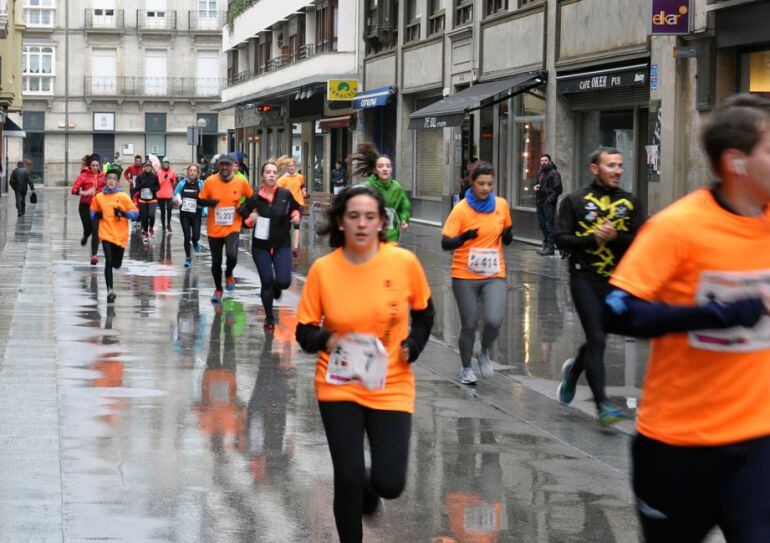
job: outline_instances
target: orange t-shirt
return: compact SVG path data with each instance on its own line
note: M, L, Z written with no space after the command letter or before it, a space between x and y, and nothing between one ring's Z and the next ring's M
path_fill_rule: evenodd
M672 445L689 446L710 446L734 443L770 434L770 316L766 315L753 329L739 327L723 330L668 334L652 340L650 354L637 421L638 432L646 436ZM742 217L728 212L717 203L710 190L704 188L696 191L668 207L646 223L612 276L610 283L643 300L678 305L703 304L710 300L729 301L759 294L760 288L770 285L770 211L762 218Z
M302 188L304 187L304 177L298 173L293 176L285 174L278 179L277 186L288 189L296 201L302 206L305 204Z
M410 309L422 310L426 308L430 297L430 289L423 268L415 255L407 250L381 243L377 255L361 266L348 263L339 249L315 261L309 271L297 313L299 323L322 326L340 335L351 333L372 334L378 337L387 351L389 360L385 388L381 390L369 390L358 384L334 385L325 382L329 353L323 351L319 352L315 378L316 393L319 401L351 401L370 408L414 413L414 376L410 365L400 354L401 342L409 336Z
M129 221L126 217L118 218L114 216L114 209L118 208L124 211L138 211L138 209L129 196L123 192L119 192L107 194L101 191L95 195L91 203L90 211L101 211L103 216L99 223L98 234L100 240L112 243L121 247L125 247L128 242L129 236Z
M199 199L212 200L219 200L217 206L209 209L207 221L207 233L209 237L220 238L226 237L232 233L239 233L241 229L242 219L237 211L241 203L253 195L253 190L248 182L239 177L235 176L228 182L223 181L217 173L206 179L199 195Z
M454 250L451 268L451 277L459 279L485 279L491 277L505 278L505 267L501 236L504 229L510 227L512 223L510 212L507 202L504 198L496 197L496 209L491 213L480 213L476 211L464 200L458 203L451 211L442 230L442 236L455 237L470 229L478 229L478 237L467 241L460 247ZM497 261L499 265L499 273L479 273L470 269L491 271L496 268L482 265L480 259L484 258L483 249L492 249L497 251Z

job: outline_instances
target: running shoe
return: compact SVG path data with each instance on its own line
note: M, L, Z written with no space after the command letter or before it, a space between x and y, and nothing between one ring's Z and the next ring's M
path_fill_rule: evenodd
M192 260L191 261L191 257L187 257L185 260L185 265L184 263L185 268L190 268Z
M266 319L264 324L263 327L266 332L274 332L275 328L275 323L274 319L270 318Z
M273 286L272 290L273 292L273 296L274 300L278 300L281 298L282 294L282 290L276 286Z
M462 368L461 373L461 383L469 385L476 385L478 380L471 366L467 368Z
M577 380L570 377L571 370L574 364L574 359L570 358L565 361L562 367L562 380L558 388L558 399L562 404L569 405L573 400L576 392Z
M218 290L215 290L211 298L211 302L217 304L221 303L222 301L222 291Z
M99 259L97 255L93 255L90 262L92 266L98 265Z
M107 299L107 303L111 304L115 302L116 296L114 290L110 289L108 291Z
M477 343L474 348L474 354L478 362L480 372L483 378L492 378L494 375L494 366L489 356L488 350L482 349L479 343Z
M80 245L83 246L85 246L87 242L88 238L87 236L83 236L80 241Z
M621 410L614 406L609 402L602 402L598 415L598 422L604 427L609 427L618 422L625 420L628 418Z
M226 277L226 283L225 287L227 291L231 292L235 290L235 284L234 277L230 276L232 277Z
M193 242L193 246L196 253L199 253L201 250L200 244L197 242Z
M167 228L167 233L170 234L172 233L172 228L170 222Z

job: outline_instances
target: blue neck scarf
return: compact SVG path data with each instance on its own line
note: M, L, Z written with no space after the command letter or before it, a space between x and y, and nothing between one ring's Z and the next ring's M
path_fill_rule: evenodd
M104 186L103 191L106 194L111 194L116 193L120 191L120 189L119 185L114 188L116 189L110 189L106 186Z
M485 200L479 200L473 191L470 187L465 194L465 198L468 203L476 212L488 214L493 212L496 208L496 199L494 191Z

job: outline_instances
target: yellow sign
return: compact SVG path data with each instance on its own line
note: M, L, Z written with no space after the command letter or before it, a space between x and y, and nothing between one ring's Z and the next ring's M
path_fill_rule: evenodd
M749 92L770 92L770 50L755 52L750 54L750 73Z
M358 88L359 84L358 80L327 80L327 101L352 101L358 93Z

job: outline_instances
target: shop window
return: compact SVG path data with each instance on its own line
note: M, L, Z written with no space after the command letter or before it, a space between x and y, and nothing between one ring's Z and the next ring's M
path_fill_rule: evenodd
M517 123L518 155L519 181L518 205L524 207L535 207L535 195L532 187L536 184L536 176L539 166L540 156L545 152L544 121L531 121L529 122Z
M507 11L508 7L508 0L484 0L485 12L485 16L489 16L494 15L501 12Z
M455 15L454 26L456 27L471 23L473 20L473 0L455 0Z
M741 55L741 92L758 93L770 97L770 50L756 51Z
M417 0L406 0L405 11L405 30L404 41L407 43L418 40L420 37L420 14L418 13Z
M432 36L442 32L445 27L445 4L446 0L429 0L430 9L429 26L429 35Z
M634 192L634 174L636 166L634 136L634 109L601 111L588 111L580 113L578 121L580 133L578 184L582 185L588 175L589 159L591 153L601 146L618 148L623 156L624 172L620 182L623 189Z

